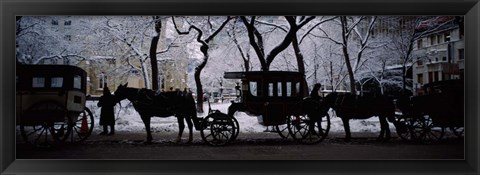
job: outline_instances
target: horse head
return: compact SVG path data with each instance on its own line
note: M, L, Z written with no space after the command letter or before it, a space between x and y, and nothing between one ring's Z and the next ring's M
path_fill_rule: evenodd
M123 100L127 98L127 93L126 91L128 83L127 83L123 85L121 84L119 85L114 93L114 94L118 101L119 101Z

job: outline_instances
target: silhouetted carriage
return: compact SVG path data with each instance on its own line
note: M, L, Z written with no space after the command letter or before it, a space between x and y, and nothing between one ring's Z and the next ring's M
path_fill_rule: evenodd
M284 138L290 136L301 143L312 144L320 142L327 136L330 126L330 119L328 115L328 108L321 108L321 99L315 99L307 97L307 90L305 78L301 73L297 72L271 71L266 72L262 71L254 71L250 72L226 72L223 77L229 79L240 79L242 84L237 86L237 98L231 105L228 110L228 114L224 114L217 111L207 116L202 123L205 128L202 131L202 136L209 144L216 145L222 145L235 139L239 132L239 125L233 114L238 111L257 116L259 123L265 126L273 126L280 136ZM220 139L213 136L227 136ZM204 135L210 135L212 138L205 138Z
M85 107L86 93L86 79L87 73L82 69L74 66L64 65L18 65L16 68L16 123L20 129L20 133L24 140L35 145L50 145L54 143L66 141L77 142L85 140L91 134L94 124L93 115L89 109Z
M411 97L405 97L397 100L397 106L401 111L403 115L396 116L401 125L397 126L397 133L402 139L414 141L423 141L440 140L444 135L447 128L460 138L464 132L464 81L456 79L457 80L448 80L436 82L424 85L425 94Z

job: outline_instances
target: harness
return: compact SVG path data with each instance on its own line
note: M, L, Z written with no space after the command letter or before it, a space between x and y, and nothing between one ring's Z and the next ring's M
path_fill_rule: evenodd
M149 105L153 105L154 102L154 98L149 95L147 90L145 89L138 89L137 92L138 99L137 97L133 102L135 104Z

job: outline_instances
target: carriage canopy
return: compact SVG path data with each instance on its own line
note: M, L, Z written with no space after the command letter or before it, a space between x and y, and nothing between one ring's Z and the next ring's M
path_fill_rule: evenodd
M78 67L69 65L19 65L16 69L16 73L17 91L38 91L61 90L78 90L86 94L86 81L87 73L82 69Z

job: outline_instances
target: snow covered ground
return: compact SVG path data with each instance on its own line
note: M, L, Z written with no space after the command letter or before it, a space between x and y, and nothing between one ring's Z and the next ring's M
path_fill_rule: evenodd
M131 132L144 132L144 125L138 113L134 109L129 101L123 100L121 109L118 104L115 109L116 125L115 127L116 131ZM267 127L259 124L256 116L250 116L242 112L237 112L235 116L239 123L240 127L240 132L242 133L263 132ZM153 117L151 120L151 124L152 132L178 132L177 118L173 117L162 118L158 117ZM351 132L380 132L380 124L377 116L364 120L350 120ZM95 123L94 133L98 133L101 132L101 126L99 126L100 109L97 106L97 101L87 101L86 106L94 113ZM339 132L344 133L343 124L339 117L331 117L331 125L330 132ZM217 109L226 114L230 101L225 103L212 103L211 105L212 109ZM395 132L395 128L392 123L389 123L391 132ZM208 104L204 104L204 111L208 113ZM205 117L207 113L198 114L198 117ZM332 116L331 111L329 116Z

